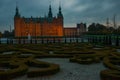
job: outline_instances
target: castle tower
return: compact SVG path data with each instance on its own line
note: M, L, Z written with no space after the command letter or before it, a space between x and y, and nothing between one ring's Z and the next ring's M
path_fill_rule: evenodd
M64 21L63 18L64 20L61 8L60 4L59 6L59 10L57 16L57 17L59 21L59 32L62 37L64 34L64 33L63 29L64 31L63 27L64 22L63 24Z
M16 5L16 8L14 18L14 25L15 33L15 37L20 37L21 35L20 20L20 15L18 7Z
M51 5L49 5L49 7L48 18L52 18L53 17L52 12Z
M63 15L61 10L61 6L59 6L59 11L57 16L60 18L63 18Z
M18 7L16 5L16 12L14 17L20 17L20 15Z

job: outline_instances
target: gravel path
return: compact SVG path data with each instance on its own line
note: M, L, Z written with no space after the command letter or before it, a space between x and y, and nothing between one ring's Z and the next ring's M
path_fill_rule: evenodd
M99 76L100 71L105 69L105 68L102 63L93 64L89 65L83 65L75 63L71 63L70 64L69 59L66 59L62 58L64 59L58 58L45 58L43 59L36 59L39 60L45 61L47 62L59 64L61 69L60 72L54 75L42 77L32 78L28 78L25 76L24 76L21 77L13 80L100 80L100 74Z

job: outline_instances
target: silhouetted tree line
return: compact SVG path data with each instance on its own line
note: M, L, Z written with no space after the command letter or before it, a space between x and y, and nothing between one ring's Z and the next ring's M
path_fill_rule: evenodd
M0 39L2 37L2 33L0 31Z
M88 26L88 32L86 33L91 34L120 34L120 26L116 29L112 27L108 27L104 25L97 23L92 23L92 24Z
M15 37L14 36L14 30L11 31L11 32L7 30L5 30L2 34L1 32L1 36L7 38Z

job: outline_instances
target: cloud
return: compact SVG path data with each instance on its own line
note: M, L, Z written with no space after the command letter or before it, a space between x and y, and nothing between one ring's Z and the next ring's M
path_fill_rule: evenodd
M51 0L52 9L54 16L56 16L58 12L59 3L62 7L62 11L64 16L64 26L70 27L71 26L76 26L76 23L85 22L90 24L90 23L94 22L105 23L106 18L109 17L111 20L112 23L112 18L115 13L117 16L117 23L120 23L120 12L119 8L120 0ZM0 0L0 31L2 31L9 28L7 27L10 25L14 26L13 25L13 18L15 13L16 1L18 2L19 9L22 16L29 17L33 16L34 17L47 15L48 13L48 8L50 4L50 0L4 0Z

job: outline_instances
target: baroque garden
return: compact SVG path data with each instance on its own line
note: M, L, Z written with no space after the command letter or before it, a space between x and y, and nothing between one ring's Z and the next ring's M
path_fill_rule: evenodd
M119 42L120 37L118 31L113 30L113 32L111 32L111 28L109 29L102 25L97 24L97 27L95 24L91 25L88 29L87 33L85 24L82 24L83 31L80 31L80 26L77 27L79 28L69 28L64 29L63 26L64 28L63 16L61 11L61 7L59 7L59 11L57 17L52 16L51 6L50 4L49 9L48 17L30 18L21 17L18 9L16 6L16 13L14 17L15 34L15 38L6 39L4 43L0 38L0 80L120 80L120 40ZM98 32L95 32L95 27ZM98 30L98 27L100 27L100 30ZM66 35L63 33L66 32ZM110 31L110 33L106 33ZM83 32L82 34L80 33ZM84 34L85 31L86 33Z
M87 43L49 43L47 44L13 44L15 45L8 44L10 45L2 44L0 46L0 79L5 80L13 80L11 79L18 80L24 80L22 79L29 80L40 80L38 79L47 80L54 80L58 79L51 78L51 76L57 75L62 72L63 69L62 68L58 63L57 65L57 61L54 63L47 61L41 60L44 59L64 59L68 59L67 63L71 63L74 64L73 66L77 64L78 65L89 66L102 63L102 67L103 66L105 67L97 73L99 74L95 74L91 76L98 76L96 75L100 76L95 79L98 80L109 80L107 79L115 80L119 80L120 78L120 66L119 68L120 58L119 47L112 46L98 45ZM76 74L80 74L77 76L70 79L72 80L80 80L80 78L82 75L83 71L81 71ZM72 75L76 72L70 70L68 73L61 73L65 75L66 74ZM71 80L66 78L61 78L64 80ZM91 75L93 70L93 73L95 69L94 69L90 72L89 72ZM80 67L79 66L76 70L78 69L78 71ZM20 79L19 79L20 77L24 77ZM81 79L81 80L85 80L86 79ZM89 79L92 80L96 80L94 79ZM67 66L68 68L71 66ZM44 78L44 79L41 78L45 77Z

